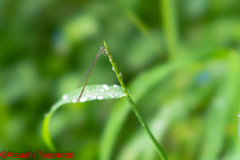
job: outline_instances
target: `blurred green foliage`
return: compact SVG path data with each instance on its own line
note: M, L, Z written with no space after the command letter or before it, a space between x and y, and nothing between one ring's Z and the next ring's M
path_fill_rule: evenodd
M240 43L240 1L234 0L180 0L138 1L134 0L104 1L90 1L24 0L20 1L6 0L0 0L0 126L0 150L20 152L41 150L47 152L51 152L42 139L42 126L44 115L62 95L76 89L77 82L88 66L105 40L112 54L138 108L155 136L171 160L190 160L194 159L205 160L239 160L238 119L237 115L240 104L239 98L240 62L239 47ZM75 159L99 159L103 160L112 159L152 160L159 159L154 147L132 112L128 103L122 99L117 100L107 100L63 105L53 116L49 125L51 137L58 151L75 153ZM107 57L101 56L98 60L90 78L88 84L119 84Z

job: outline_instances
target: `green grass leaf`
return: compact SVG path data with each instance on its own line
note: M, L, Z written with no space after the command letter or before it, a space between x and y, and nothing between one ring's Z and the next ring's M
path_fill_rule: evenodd
M233 110L235 106L235 99L237 98L239 79L239 71L235 69L240 67L239 66L239 59L238 54L232 51L233 52L229 52L229 56L226 60L228 66L228 70L227 75L223 79L220 87L219 88L217 93L213 99L209 107L206 119L206 129L204 138L202 139L203 143L202 151L200 155L200 160L213 159L219 159L220 153L221 155L222 150L224 150L224 139L226 135L226 130L228 122L228 120L231 115L231 110Z
M125 97L125 95L121 87L117 85L109 86L105 84L101 85L96 85L86 86L81 98L80 101L81 102L89 101L94 100L113 99L115 99ZM63 95L62 98L53 105L48 113L46 114L43 122L42 131L43 138L47 146L53 151L55 150L55 148L50 137L49 130L49 124L51 117L56 110L64 104L69 103L76 103L79 95L82 89L82 86L81 88L74 90L68 93Z

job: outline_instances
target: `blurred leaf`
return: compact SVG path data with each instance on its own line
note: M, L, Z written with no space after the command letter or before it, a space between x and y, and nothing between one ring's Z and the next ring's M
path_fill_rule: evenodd
M144 36L149 37L150 37L150 33L149 30L142 20L139 18L138 18L136 14L130 10L126 10L126 14L127 16L131 21L139 30Z
M227 130L226 139L227 139L225 147L226 145L225 153L223 157L223 160L230 160L228 159L234 160L238 160L240 159L240 155L239 153L240 147L238 139L240 140L239 133L239 117L235 116L238 111L239 113L240 100L238 96L235 96L234 95L234 99L233 108L230 109L231 115L229 118L228 126L227 127L226 132ZM239 81L238 81L235 88L236 92L236 95L239 95L240 93L240 85ZM240 60L239 51L238 54L235 54L234 58L240 62ZM240 68L235 68L235 70L238 70ZM240 78L239 72L235 72L239 74L238 75ZM240 67L240 64L239 65Z
M62 28L63 33L68 39L69 40L75 42L81 41L87 38L91 37L95 35L99 32L99 24L98 24L96 19L93 17L89 15L81 15L73 19L64 25L63 30Z
M37 87L38 81L38 76L36 73L36 67L32 62L26 61L22 61L10 69L6 70L5 69L5 73L0 75L1 81L2 81L0 94L1 94L2 100L8 105L12 104L21 98L31 94L35 93Z
M210 3L206 0L194 0L196 1L188 0L184 0L183 2L184 6L183 6L185 10L183 10L185 14L185 16L193 19L195 18L199 18L203 16L206 12L208 8L208 3Z
M203 140L203 146L201 154L199 158L200 159L204 160L209 159L219 159L220 154L223 149L224 145L225 130L227 123L227 122L231 109L233 109L234 101L236 97L238 88L239 80L239 71L235 69L240 67L240 62L237 53L233 52L229 52L229 56L227 60L228 66L228 75L222 80L221 87L220 87L218 92L214 98L213 99L209 109L208 112L206 120L206 127L205 136Z
M240 23L239 19L233 18L220 18L203 25L202 26L192 27L189 32L189 36L191 43L193 42L199 45L200 44L206 46L214 46L219 48L224 46L228 47L232 47L238 43L240 39L240 33L239 31Z
M103 84L105 85L96 85L86 86L81 98L80 101L81 102L89 101L94 100L113 99L121 98L125 96L121 87L121 86L116 85L110 86ZM52 150L55 150L55 148L51 140L49 132L49 125L50 119L54 112L60 107L64 104L69 103L76 103L80 93L83 87L80 88L75 90L69 93L63 95L61 99L52 106L50 110L45 116L43 123L42 130L43 138L48 147Z
M146 38L142 36L140 37L136 37L130 45L129 47L128 54L125 56L129 70L133 72L137 70L137 69L146 68L146 66L151 64L154 60L159 59L161 59L162 52L162 48L161 48L163 44L162 45L161 36L163 36L159 33L152 33L153 35L149 38L146 39Z
M79 15L65 24L61 29L59 33L59 31L54 33L52 43L55 50L60 54L66 54L70 49L72 44L78 43L82 41L92 37L98 34L99 32L100 27L96 20L93 16L87 15Z

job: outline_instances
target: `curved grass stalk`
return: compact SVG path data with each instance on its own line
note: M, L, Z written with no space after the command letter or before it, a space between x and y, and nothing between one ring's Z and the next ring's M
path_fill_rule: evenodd
M158 152L158 153L162 160L167 160L167 157L163 150L151 132L146 123L141 116L132 99L130 93L129 93L127 88L124 82L123 81L122 75L118 70L116 63L114 62L112 57L108 49L107 45L104 40L104 45L107 52L106 52L109 58L109 60L112 65L113 71L115 72L119 82L120 83L128 101L132 107L132 108L134 112L141 124L144 129L155 146Z

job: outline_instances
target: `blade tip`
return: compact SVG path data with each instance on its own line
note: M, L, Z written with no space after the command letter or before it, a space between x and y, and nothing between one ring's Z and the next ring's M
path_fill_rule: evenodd
M108 48L106 42L104 40L104 46L107 50Z

